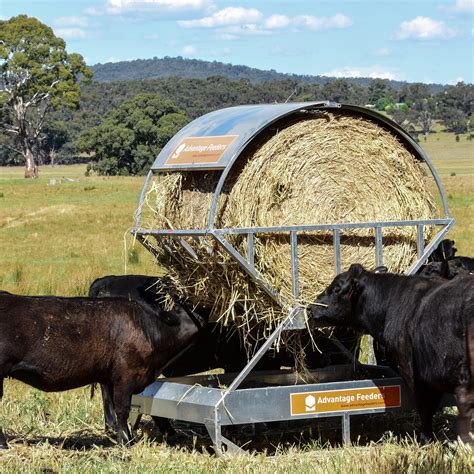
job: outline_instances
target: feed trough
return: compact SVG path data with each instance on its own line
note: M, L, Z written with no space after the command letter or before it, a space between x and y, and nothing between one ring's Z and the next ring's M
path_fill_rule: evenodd
M306 330L304 307L334 276L351 263L359 262L375 266L386 264L391 271L415 273L444 237L454 222L449 213L444 190L434 167L421 149L403 129L382 115L364 108L327 102L308 102L234 107L215 111L193 121L176 134L158 155L145 181L132 233L166 269L184 296L194 304L207 307L216 319L239 327L251 356L247 365L221 388L209 378L207 388L201 379L160 380L132 400L132 408L137 416L143 413L206 424L217 449L239 449L222 435L220 427L225 425L340 415L344 421L344 440L349 441L350 414L372 413L405 406L403 383L384 369L365 367L365 378L357 381L351 367L312 374L319 383L304 383L285 374L259 375L259 387L240 388L262 356L277 344L292 345L284 336ZM434 180L441 204L439 211L428 192L422 166L428 178Z

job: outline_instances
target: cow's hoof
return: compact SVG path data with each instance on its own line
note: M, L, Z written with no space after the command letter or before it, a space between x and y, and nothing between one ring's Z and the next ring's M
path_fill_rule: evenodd
M4 443L0 443L0 449L9 449L9 448L8 444Z

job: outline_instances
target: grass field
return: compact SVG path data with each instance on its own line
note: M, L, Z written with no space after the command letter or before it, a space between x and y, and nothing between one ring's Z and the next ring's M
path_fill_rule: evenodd
M328 430L332 435L319 437L317 422L299 432L284 434L282 438L263 435L248 446L249 454L232 459L217 459L207 447L191 435L178 444L172 440L162 444L148 420L141 432L141 438L131 449L119 448L103 434L100 398L90 399L86 388L59 394L45 394L14 381L6 380L4 400L0 405L0 423L6 430L12 442L12 449L0 454L0 472L222 472L367 472L474 472L472 451L456 444L421 447L412 439L414 419L382 419L354 422L354 431L362 434L359 444L350 448L337 448L339 428ZM128 273L157 273L150 256L138 247L124 249L126 231L131 225L144 177L84 177L84 165L40 169L40 180L29 181L22 179L22 168L0 168L0 289L25 294L84 295L94 278L107 274L124 274L126 263ZM463 137L458 143L451 134L436 133L420 143L440 171L452 214L458 221L451 234L461 255L474 255L474 145ZM438 429L452 437L452 414L438 416ZM323 443L336 437L330 446ZM49 185L52 179L57 179L57 185ZM381 438L385 429L392 431Z

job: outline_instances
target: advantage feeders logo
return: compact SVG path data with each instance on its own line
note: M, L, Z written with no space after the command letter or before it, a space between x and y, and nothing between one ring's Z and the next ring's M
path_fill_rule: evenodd
M184 138L180 142L169 156L165 162L168 165L185 165L218 163L222 156L229 146L237 137L237 135L225 135L223 136L191 137Z
M343 411L352 411L368 409L385 408L393 408L400 407L401 403L401 388L398 384L393 386L374 387L334 390L327 391L294 393L290 394L290 400L291 416L325 413L331 413Z

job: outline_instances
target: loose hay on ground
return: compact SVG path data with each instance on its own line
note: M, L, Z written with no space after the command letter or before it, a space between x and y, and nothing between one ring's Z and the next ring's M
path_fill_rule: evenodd
M215 228L272 226L425 219L438 217L436 207L428 189L428 179L421 165L404 145L388 130L365 118L337 113L323 113L269 130L257 147L244 153L233 175L228 178L217 208ZM167 243L178 257L173 258L159 246L159 263L165 266L182 293L192 302L212 308L214 316L226 324L236 324L241 328L250 347L271 332L285 312L242 272L235 261L210 238L185 238L199 256L199 264L175 241L169 239ZM155 176L146 198L149 211L143 225L155 229L204 229L207 225L212 194L219 176L218 172L175 172ZM334 277L334 252L331 232L307 232L298 236L300 303L309 303ZM276 234L258 234L255 239L255 267L286 301L292 301L291 255L290 236L286 233ZM391 271L404 272L416 259L416 229L412 227L384 229L384 263ZM358 262L370 268L375 265L375 237L372 229L341 231L341 257L343 269L353 262ZM227 238L242 255L246 255L247 237L234 235ZM425 240L432 236L433 229L425 229Z

